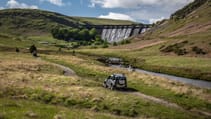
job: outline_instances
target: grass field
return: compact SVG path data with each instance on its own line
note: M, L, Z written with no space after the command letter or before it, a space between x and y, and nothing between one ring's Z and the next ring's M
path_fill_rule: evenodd
M91 117L95 116L101 118L127 118L131 117L144 118L205 118L206 116L196 114L191 110L196 109L210 112L210 90L201 89L190 86L172 82L165 79L138 73L130 73L124 70L113 69L105 66L94 59L83 55L78 55L74 56L70 53L65 55L56 53L44 54L40 54L41 58L36 59L32 57L27 53L23 53L1 52L0 63L1 61L0 80L1 90L0 94L1 100L1 115L13 118L17 115L21 117L29 117L34 115L43 118L50 118L56 115L75 117L75 113L78 111L80 113L76 117L81 118ZM141 97L126 92L112 91L103 88L102 85L103 79L110 74L115 72L124 73L128 78L128 83L129 87L145 94L154 96L177 104L184 108L186 111L170 107L146 100ZM52 64L55 63L61 64L70 67L76 72L77 76L66 77L62 75L62 70ZM39 111L43 109L47 110L45 112ZM9 114L14 113L14 117ZM30 108L36 109L31 111ZM4 105L12 105L12 107Z

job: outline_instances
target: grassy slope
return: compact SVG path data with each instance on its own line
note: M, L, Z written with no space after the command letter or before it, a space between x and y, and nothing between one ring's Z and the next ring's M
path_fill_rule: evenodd
M7 33L9 32L17 34L29 33L31 35L36 34L36 32L41 33L48 33L51 29L52 27L59 26L78 27L78 25L84 24L85 23L79 22L72 17L65 16L57 13L39 10L23 9L7 9L5 10L0 10L0 22L1 32L5 32Z
M0 118L3 119L7 118L10 119L24 118L30 118L49 119L58 118L77 119L97 118L104 119L112 119L121 118L110 114L100 113L95 112L83 109L82 110L73 108L68 108L61 106L52 105L46 104L41 103L32 101L17 99L16 100L7 98L0 98ZM124 119L124 117L122 117L122 119Z
M130 73L124 70L114 69L104 66L90 57L82 56L74 56L55 53L48 54L41 54L41 58L46 60L47 62L41 60L35 59L28 54L23 53L1 52L0 55L1 68L0 73L0 96L2 101L1 105L3 108L3 114L6 118L10 116L8 115L18 109L15 107L11 108L5 105L20 103L19 110L15 115L25 116L30 111L30 107L36 109L32 111L39 116L48 118L51 117L59 112L64 111L66 116L66 111L69 112L64 106L73 109L69 116L75 116L75 110L79 110L81 114L81 118L85 118L89 113L82 114L82 109L91 110L91 114L93 113L100 116L98 118L109 117L109 114L122 115L122 118L133 117L133 116L142 118L143 117L168 118L204 118L206 117L190 111L195 108L200 110L209 111L210 113L210 91L181 84L174 82L174 83L162 78L155 77L137 73ZM116 91L112 91L102 88L102 82L106 76L115 72L121 72L128 76L128 86L133 89L136 89L141 92L176 103L186 109L188 111L183 111L179 109L170 108L141 98L129 93L120 92ZM49 61L59 63L67 66L75 70L78 76L65 77L61 75L60 71L56 71L56 67L49 66L48 70L41 70L45 68ZM31 100L41 102L46 104L37 104L38 106L32 105L35 104ZM37 111L41 108L41 106L47 110L41 113ZM29 100L25 103L16 99L22 99ZM60 105L55 111L55 105ZM22 105L29 105L25 109ZM8 101L5 100L9 98L13 98ZM100 113L95 113L92 111L97 111ZM110 118L116 118L118 117L112 116ZM108 116L103 114L107 112ZM13 101L14 97L17 101ZM47 113L52 111L52 114Z
M80 21L90 24L99 25L103 25L107 24L112 25L124 25L124 24L128 25L135 24L135 22L124 20L118 20L106 19L98 18L84 17L73 17L80 20L78 21Z
M81 25L90 24L114 24L112 25L119 24L131 24L134 22L128 21L115 20L103 19L92 18L80 17L72 17L63 15L58 13L40 10L30 9L6 9L4 10L0 10L0 29L1 33L12 33L16 35L26 34L27 35L44 35L49 33L52 28L56 26L73 27L81 27Z
M210 17L211 11L210 3L207 2L187 15L185 18L177 20L172 19L156 24L151 30L140 36L134 39L133 43L123 46L112 47L109 49L97 49L99 50L83 49L79 51L86 54L101 55L106 55L116 57L121 57L128 61L135 66L145 69L153 71L166 73L181 76L198 79L211 80L211 58L210 60L211 54L211 25L210 27L211 15ZM197 47L203 50L207 54L197 54L194 50L193 52L193 47ZM187 54L178 56L175 52L184 49L187 51ZM160 42L160 43L149 47L145 47L139 50L142 46L155 42ZM160 50L166 49L168 46L176 50L169 52L163 52ZM138 62L132 62L135 58ZM180 43L185 42L186 43Z

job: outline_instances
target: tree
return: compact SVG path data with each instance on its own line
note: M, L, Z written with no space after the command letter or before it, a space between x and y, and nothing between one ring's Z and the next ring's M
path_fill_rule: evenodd
M70 31L72 35L72 37L75 41L76 40L78 39L78 35L80 30L76 28L72 29Z
M89 37L89 33L88 29L81 29L83 30L79 31L78 36L79 34L79 40L89 40L90 38Z
M113 46L117 46L118 45L117 42L113 42Z
M31 45L29 51L30 49L30 53L34 52L32 51L37 51L37 49L35 45L33 43L32 47Z
M17 53L20 52L19 48L16 47L16 51Z
M97 34L97 30L94 28L92 28L89 32L90 39L95 39L95 38Z
M36 57L37 57L37 49L35 45L34 44L30 47L29 51L30 49L30 54L31 52L33 56Z

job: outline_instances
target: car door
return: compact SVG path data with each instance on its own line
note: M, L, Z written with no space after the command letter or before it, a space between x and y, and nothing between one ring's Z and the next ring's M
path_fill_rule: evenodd
M112 76L109 76L107 80L107 86L110 87L111 87L112 83Z

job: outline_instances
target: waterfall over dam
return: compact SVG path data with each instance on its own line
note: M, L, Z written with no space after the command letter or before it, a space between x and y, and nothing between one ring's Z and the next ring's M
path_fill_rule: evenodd
M95 28L101 36L101 39L106 40L106 41L111 43L114 42L118 42L128 38L132 36L136 36L142 33L151 27L149 26L151 25L137 24L135 25L88 25L86 26L88 29Z

